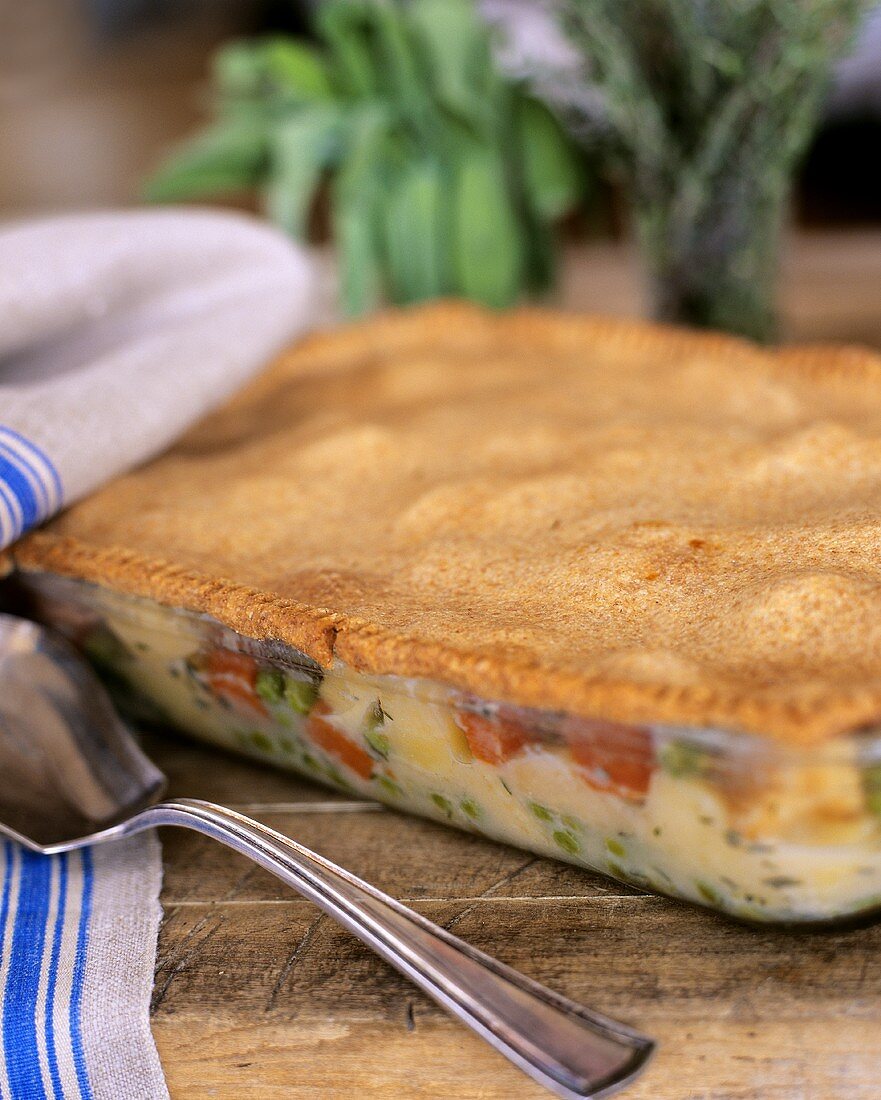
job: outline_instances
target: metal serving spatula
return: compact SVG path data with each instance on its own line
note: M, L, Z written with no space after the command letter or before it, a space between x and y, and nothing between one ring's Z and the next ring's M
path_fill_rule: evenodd
M142 753L87 664L63 638L31 622L0 613L0 832L32 850L48 855L113 840L157 826L178 825L199 831L246 855L320 907L533 1078L559 1096L569 1098L602 1097L629 1083L648 1061L654 1045L650 1039L625 1026L571 1002L472 947L330 861L265 826L225 807L191 799L159 800L165 790L166 778Z

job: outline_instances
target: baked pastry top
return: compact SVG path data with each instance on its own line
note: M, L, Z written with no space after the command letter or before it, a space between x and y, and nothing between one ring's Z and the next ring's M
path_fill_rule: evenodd
M794 743L809 744L881 720L881 357L855 349L823 348L764 351L733 338L533 310L494 315L457 303L387 314L300 342L222 410L210 416L163 456L104 488L13 548L18 566L66 574L211 615L246 635L285 640L327 666L336 658L365 671L431 677L490 698L625 721L656 721L751 731Z

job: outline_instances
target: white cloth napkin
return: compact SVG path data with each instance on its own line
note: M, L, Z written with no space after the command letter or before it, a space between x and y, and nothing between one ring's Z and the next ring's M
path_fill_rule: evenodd
M60 508L164 448L192 422L232 393L284 343L304 329L313 307L314 276L306 255L274 230L246 218L209 211L159 211L78 215L20 224L0 231L0 549ZM156 837L146 834L115 845L53 858L33 856L0 837L0 1100L164 1100L168 1095L149 1026L148 1012L160 916L161 855Z
M233 393L282 343L304 328L313 304L313 269L302 251L277 232L251 219L205 211L157 211L76 215L21 224L0 232L0 548L15 540L21 532L126 469L164 449L187 425Z

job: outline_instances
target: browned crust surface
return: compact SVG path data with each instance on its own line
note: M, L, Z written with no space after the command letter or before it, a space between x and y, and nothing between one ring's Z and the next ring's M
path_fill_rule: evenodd
M327 666L335 657L369 672L432 677L488 697L623 720L711 724L761 733L796 744L812 743L881 719L881 356L854 348L798 348L772 353L728 337L533 310L495 316L464 305L446 303L383 316L305 340L160 459L104 488L13 548L18 567L56 572L214 616L245 635L285 640Z

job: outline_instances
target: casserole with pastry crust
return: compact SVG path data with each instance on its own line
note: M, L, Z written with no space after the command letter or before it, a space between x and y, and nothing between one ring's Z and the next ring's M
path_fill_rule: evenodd
M160 458L98 492L13 548L16 575L42 616L65 627L114 677L189 732L383 801L751 919L814 923L881 907L881 497L881 358L847 348L760 349L732 338L540 311L493 315L464 305L442 304L385 315L305 340Z

